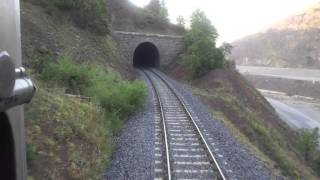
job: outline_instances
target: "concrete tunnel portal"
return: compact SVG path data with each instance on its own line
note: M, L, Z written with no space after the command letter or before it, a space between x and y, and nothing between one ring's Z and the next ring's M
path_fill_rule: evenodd
M134 67L143 68L159 68L160 64L160 56L158 48L152 43L150 42L144 42L140 44L139 44L135 50L134 52L133 59L133 65Z

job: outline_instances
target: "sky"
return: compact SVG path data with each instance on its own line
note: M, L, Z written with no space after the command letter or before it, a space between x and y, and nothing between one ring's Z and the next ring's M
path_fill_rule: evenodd
M177 16L181 15L188 19L193 11L198 8L206 12L212 23L217 29L220 36L218 40L220 42L231 42L251 34L258 32L279 21L287 17L298 13L318 2L320 2L320 0L166 0L166 4L168 8L170 20L175 23ZM133 3L141 7L147 5L151 0L129 0Z

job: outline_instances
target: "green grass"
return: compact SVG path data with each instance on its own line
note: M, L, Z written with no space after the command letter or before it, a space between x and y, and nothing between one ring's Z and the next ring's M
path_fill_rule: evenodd
M63 94L61 90L54 89L52 90L45 90L40 86L38 91L31 104L27 106L25 114L26 118L27 140L28 146L27 150L29 170L38 172L30 175L37 179L45 178L41 175L46 174L51 178L65 178L65 174L73 178L99 178L109 163L113 145L112 138L112 130L110 124L112 120L104 110L92 102L88 102L78 99L69 97ZM67 167L64 169L59 169L59 167Z

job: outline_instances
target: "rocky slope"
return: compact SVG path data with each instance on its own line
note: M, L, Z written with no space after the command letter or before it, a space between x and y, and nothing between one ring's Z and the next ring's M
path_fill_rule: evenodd
M320 46L319 42L320 38L320 3L319 3L299 14L290 17L274 25L267 30L241 39L233 43L234 48L232 56L237 62L237 64L244 65L260 65L264 66L287 67L310 68L320 68Z

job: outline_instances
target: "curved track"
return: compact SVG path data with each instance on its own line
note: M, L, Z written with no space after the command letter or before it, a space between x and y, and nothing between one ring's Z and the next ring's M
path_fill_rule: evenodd
M225 180L226 178L208 145L201 131L180 96L169 82L168 82L155 70L145 70L144 68L143 72L149 80L152 86L157 102L155 102L156 110L156 134L155 151L156 155L155 168L155 175L156 179L214 179Z

